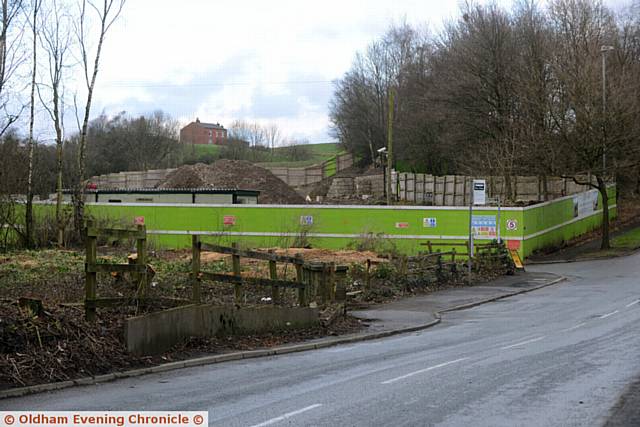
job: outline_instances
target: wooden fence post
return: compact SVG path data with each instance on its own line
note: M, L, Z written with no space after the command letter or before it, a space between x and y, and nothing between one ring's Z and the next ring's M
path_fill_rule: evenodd
M302 259L303 259L301 254L296 254L295 256L298 261L295 265L296 270L297 282L301 283L306 285L304 281L304 274L303 270ZM303 288L298 288L298 302L300 307L304 307L308 304L306 302L306 298L305 294L306 290L303 286Z
M96 264L97 260L97 236L89 236L89 231L93 225L93 221L87 221L86 238L86 251L85 274L85 316L87 321L95 322L96 316L96 292L97 272L90 272L88 267Z
M241 305L244 301L244 290L242 284L234 284L234 297L236 305ZM241 273L240 256L233 253L232 258L233 272L236 277L241 277ZM235 241L232 245L233 249L238 249L238 245Z
M274 304L278 304L280 301L280 289L276 286L271 286L271 294L272 300ZM277 266L276 261L269 261L269 265L270 279L273 280L277 280ZM272 249L268 252L273 254L275 251Z
M366 263L365 278L364 280L365 290L369 290L371 285L371 270L370 272L371 266L371 260L367 259Z
M193 302L197 303L201 303L201 280L199 276L201 268L201 244L200 239L198 235L192 235L192 296Z
M328 287L329 293L329 298L330 302L331 302L335 301L336 289L336 267L335 262L330 262L329 265Z
M142 235L138 235L136 239L137 255L137 262L138 266L146 267L147 263L146 242L146 227L143 225L138 225L137 228L138 232ZM148 288L148 278L147 269L145 268L139 275L140 283L139 281L138 293L137 298L143 298L146 296Z

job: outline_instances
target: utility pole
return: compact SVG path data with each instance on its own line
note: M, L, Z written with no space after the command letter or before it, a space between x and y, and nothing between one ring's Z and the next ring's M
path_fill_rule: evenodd
M393 125L395 90L394 88L390 88L388 95L388 125L387 158L387 205L392 205L392 178L393 156Z
M468 278L469 286L471 283L472 266L473 246L473 212L474 196L473 181L474 180L470 179L469 186L469 229L468 262Z

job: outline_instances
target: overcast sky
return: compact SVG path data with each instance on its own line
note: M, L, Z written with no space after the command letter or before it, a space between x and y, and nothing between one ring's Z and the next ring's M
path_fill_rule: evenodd
M104 110L108 115L123 111L137 116L160 108L185 124L198 117L201 121L218 122L227 127L235 119L277 123L283 132L291 137L308 139L312 143L330 142L328 105L333 89L332 81L340 78L349 68L356 52L384 33L391 23L404 20L413 25L427 25L434 30L440 29L443 21L455 17L459 2L455 0L377 0L273 1L128 0L120 20L108 35L101 65L92 117Z

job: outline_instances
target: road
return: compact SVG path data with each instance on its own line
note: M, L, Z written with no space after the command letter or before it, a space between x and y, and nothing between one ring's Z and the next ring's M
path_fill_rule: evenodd
M80 387L0 402L0 408L8 410L208 410L210 425L231 426L300 425L339 426L405 425L480 426L588 426L604 424L625 387L640 375L640 254L629 257L594 262L535 266L530 269L567 275L569 280L561 284L463 311L445 314L441 324L429 330L380 340L282 356L233 362L156 374L87 387Z

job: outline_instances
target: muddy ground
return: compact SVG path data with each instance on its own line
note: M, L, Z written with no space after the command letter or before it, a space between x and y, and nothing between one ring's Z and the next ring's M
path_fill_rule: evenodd
M127 354L123 335L125 318L187 303L191 295L190 268L190 250L153 252L149 260L156 272L148 295L157 301L151 306L124 306L99 310L96 324L85 322L83 305L84 291L84 256L82 252L54 250L16 252L0 255L0 389L65 380L152 365L203 355L268 347L332 335L356 332L365 327L357 319L347 316L326 327L318 327L294 331L280 331L259 335L190 340L159 356L151 357L135 357ZM453 273L450 265L438 276L418 272L407 277L401 276L395 264L371 251L332 251L320 249L291 248L275 249L276 253L293 255L301 253L306 261L332 262L350 267L345 283L351 305L359 306L384 302L409 295L430 292L446 287L463 285L465 281L460 269ZM135 285L126 275L102 274L98 276L98 296L126 297L134 295ZM234 285L203 281L203 303L234 305ZM203 251L201 258L203 271L231 273L231 256ZM245 286L245 305L270 305L270 289ZM268 262L242 258L242 275L257 277L269 277ZM111 262L127 262L122 248L100 247L98 253ZM43 309L40 313L19 306L18 301L22 296L42 301ZM278 264L278 278L294 280L296 275L294 265ZM297 290L282 291L283 305L297 305ZM485 270L480 277L485 280L502 272ZM365 288L367 259L370 263L369 286Z

